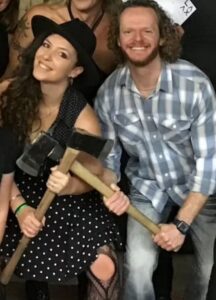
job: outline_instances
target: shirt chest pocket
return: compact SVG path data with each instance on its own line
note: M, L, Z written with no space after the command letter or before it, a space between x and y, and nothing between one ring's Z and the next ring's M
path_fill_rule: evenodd
M140 117L133 113L126 113L124 114L116 114L115 117L115 123L118 133L118 135L120 139L123 146L128 153L128 154L133 155L137 155L139 148L139 146L141 143L143 128L142 130L142 125L139 118Z
M191 124L189 120L188 119L184 119L178 120L170 118L171 119L165 119L158 121L156 121L157 125L156 125L164 141L173 143L177 144L181 144L188 141L190 139L191 135L190 130Z

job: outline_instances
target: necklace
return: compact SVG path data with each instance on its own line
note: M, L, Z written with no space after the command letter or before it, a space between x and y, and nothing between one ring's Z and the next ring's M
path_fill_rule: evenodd
M96 31L95 30L98 26L102 19L104 15L104 10L102 9L100 13L97 17L95 21L94 22L91 27L92 31ZM74 18L74 17L71 6L72 0L70 0L69 2L68 0L67 6L68 12L71 19L72 21Z

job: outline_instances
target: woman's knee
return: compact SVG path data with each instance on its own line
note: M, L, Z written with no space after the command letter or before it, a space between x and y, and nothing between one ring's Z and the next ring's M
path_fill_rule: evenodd
M98 278L103 281L106 281L110 279L114 275L116 267L114 262L113 259L106 254L100 253L102 254L99 254L97 259L95 261L90 267L92 273Z

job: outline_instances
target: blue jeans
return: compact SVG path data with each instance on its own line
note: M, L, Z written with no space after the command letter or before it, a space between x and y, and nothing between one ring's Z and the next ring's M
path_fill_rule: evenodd
M151 235L147 230L130 217L128 218L127 233L126 259L125 266L125 283L123 300L155 300L155 296L152 281L152 275L157 265L158 255L158 247L153 243ZM205 213L210 210L205 207L192 226L191 233L195 248L194 263L194 274L191 278L190 285L185 296L185 300L205 300L211 268L213 263L213 246L216 229L216 218L213 213ZM141 201L141 198L133 195L131 197L133 204L155 222L158 223L165 222L171 209L171 204L167 205L162 213L159 213L152 207L151 202L145 200ZM215 206L214 212L216 212L216 208Z
M206 300L206 297L211 271L213 264L213 259L214 241L216 234L216 195L209 198L205 206L193 223L191 227L191 235L194 247L194 252L192 268L192 274L190 283L187 285L184 296L184 300L194 300L192 299L201 300Z

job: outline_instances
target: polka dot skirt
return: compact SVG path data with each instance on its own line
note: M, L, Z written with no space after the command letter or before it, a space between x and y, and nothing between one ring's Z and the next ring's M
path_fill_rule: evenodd
M103 202L99 194L95 191L78 196L62 196L56 198L46 214L46 223L44 229L30 243L19 263L16 270L16 274L21 277L27 279L31 279L53 281L63 281L73 277L87 268L96 258L98 248L106 244L115 243L121 245L119 232L111 215L103 204ZM18 175L19 187L28 204L36 207L43 195L46 188L44 179L31 177L23 173ZM11 214L9 217L5 237L1 247L0 254L9 257L14 250L21 236L18 224L15 217Z

